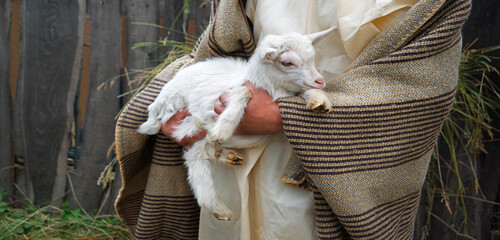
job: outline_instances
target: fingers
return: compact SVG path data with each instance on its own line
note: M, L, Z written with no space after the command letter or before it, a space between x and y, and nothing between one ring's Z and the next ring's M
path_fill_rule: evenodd
M214 107L214 111L218 114L220 115L224 110L229 97L228 93L224 93L219 96L219 100L216 103Z
M186 137L180 140L180 141L172 136L172 132L175 131L176 127L188 116L190 116L189 112L186 108L181 111L177 113L173 116L165 123L161 125L161 132L175 142L184 147L187 148L191 147L193 144L199 140L203 139L206 135L206 131L201 131L190 137Z
M183 119L184 119L191 114L189 112L186 108L172 116L168 121L161 125L161 132L172 139L171 133L175 130L175 127L177 127Z
M172 120L175 121L179 121L184 119L188 116L190 116L190 114L187 108L184 108L183 110L177 113L168 120L167 122Z
M214 112L218 114L219 115L224 111L225 107L220 101L217 101L214 107Z

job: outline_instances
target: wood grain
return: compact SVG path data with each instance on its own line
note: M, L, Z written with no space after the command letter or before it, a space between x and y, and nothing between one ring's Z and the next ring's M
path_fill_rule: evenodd
M10 20L11 10L10 5L6 5L11 1L7 1L4 3L0 3L0 137L0 187L7 191L11 195L13 192L13 186L12 182L13 176L13 159L11 145L11 118L12 116L10 86L8 74L9 64L10 63L8 34L10 29Z
M78 2L69 0L45 0L41 1L21 1L22 31L22 40L20 52L21 64L15 111L19 112L17 120L22 128L21 133L24 147L25 166L33 182L34 204L46 204L51 202L56 171L58 154L63 138L68 137L67 130L65 125L67 120L72 117L67 111L67 104L74 104L67 101L71 83L71 77L77 41Z
M172 0L159 0L159 16L163 21L163 26L166 28L161 31L162 33L160 37L163 38L168 37L168 40L171 40L180 42L184 42L184 34L182 33L183 25L183 11L184 1Z
M121 41L120 12L120 1L113 1L89 0L87 6L91 21L91 39L89 95L85 115L85 122L82 137L81 153L75 164L75 174L70 176L75 190L68 198L71 207L75 208L82 207L87 210L94 210L99 208L104 192L96 183L101 172L109 161L106 156L107 151L114 140L115 117L119 109L119 86L117 82L100 90L97 89L101 84L119 75L121 70L121 60L120 45Z
M190 20L194 20L196 24L194 31L195 38L199 37L203 32L208 24L208 23L210 16L210 12L211 4L206 1L207 0L191 0L191 10L188 16L188 21Z
M24 133L24 129L22 125L22 112L18 108L15 112L13 109L12 134L12 145L14 158L17 165L14 169L14 181L16 185L14 189L14 197L17 201L15 205L21 207L31 201L34 197L33 185L24 166L25 150ZM20 69L20 47L23 42L21 31L21 5L19 0L13 0L11 4L11 20L9 42L10 40L10 58L9 79L11 90L11 94L15 107L21 106L23 98L17 99L16 97L17 93L22 88L23 82L19 81ZM18 82L20 86L18 88Z
M78 0L78 19L76 45L73 50L75 54L73 64L71 71L71 77L69 87L68 85L66 112L70 117L66 118L65 129L66 136L62 140L57 158L56 173L53 188L52 201L52 205L57 206L61 206L65 197L68 167L68 150L71 146L71 139L69 134L72 128L72 124L76 124L74 117L75 105L75 100L81 73L83 53L84 31L86 4L86 0Z
M159 62L157 51L152 47L143 47L132 49L135 44L145 42L157 42L159 39L159 27L147 26L139 23L158 24L158 0L124 0L123 3L127 14L126 23L126 66L128 74L129 74L128 79L132 80L139 76L141 71L156 66ZM129 82L130 86L126 85L124 87L124 92L135 88L139 85Z

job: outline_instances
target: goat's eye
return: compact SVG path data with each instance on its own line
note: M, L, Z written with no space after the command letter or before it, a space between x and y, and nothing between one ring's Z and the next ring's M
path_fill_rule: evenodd
M289 67L295 65L291 62L281 62L282 65L286 67Z

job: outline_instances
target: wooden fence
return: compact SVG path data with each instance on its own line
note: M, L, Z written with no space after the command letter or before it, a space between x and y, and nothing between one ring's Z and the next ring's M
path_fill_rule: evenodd
M149 48L130 49L137 42L157 42L170 30L136 23L157 24L193 35L199 35L208 22L210 3L200 0L190 0L190 13L183 12L185 1L171 0L39 0L8 0L0 3L0 45L1 49L0 70L1 88L0 99L0 178L0 186L17 199L27 199L38 205L52 204L59 206L66 199L73 208L81 207L88 210L101 209L101 213L114 213L113 204L121 184L119 175L111 186L104 189L96 184L99 174L110 161L107 153L114 139L115 117L125 100L116 97L129 89L125 79L134 77L133 71L155 66L160 53ZM169 38L183 42L184 35L173 31ZM98 90L98 86L114 78L114 84L107 84L105 88ZM126 73L130 73L128 77L119 77Z
M190 13L183 13L184 1L174 0L1 0L0 6L0 186L21 204L27 200L39 205L52 204L57 206L67 200L72 208L99 209L101 213L114 213L113 204L121 184L119 176L111 185L104 189L96 184L100 173L111 160L107 153L114 137L115 116L125 100L116 97L128 89L126 77L118 77L129 72L129 79L134 77L133 71L155 66L160 52L149 48L130 49L137 42L154 42L165 37L169 30L140 24L135 22L156 24L198 36L208 21L210 3L206 0L190 0ZM500 3L483 0L474 0L472 16L464 29L464 42L470 42L479 37L478 48L500 44L500 31L491 31L498 28ZM478 156L477 170L484 195L491 201L500 201L500 173L498 141L485 143L489 155ZM449 225L457 221L447 211L440 198L436 197L433 201L432 211L444 221L428 217L424 207L420 209L416 225L416 237L420 238L427 234L430 239L452 239L457 236L443 222ZM490 239L490 229L500 230L500 207L487 202L468 199L468 217L472 227L470 234L479 239ZM467 195L476 196L472 188L474 177L466 168L462 179L468 184ZM173 31L169 39L184 41L184 35ZM99 91L97 86L116 78L113 84ZM444 178L452 184L458 180L451 175ZM500 129L500 121L496 118L494 125Z

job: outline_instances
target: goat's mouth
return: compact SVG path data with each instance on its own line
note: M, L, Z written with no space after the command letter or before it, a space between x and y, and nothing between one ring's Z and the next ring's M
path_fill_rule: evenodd
M323 84L321 85L317 84L309 85L311 84L304 83L305 86L309 88L316 89L322 89L327 85Z

